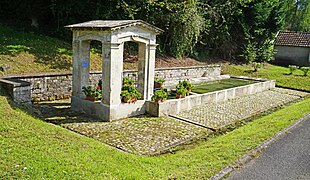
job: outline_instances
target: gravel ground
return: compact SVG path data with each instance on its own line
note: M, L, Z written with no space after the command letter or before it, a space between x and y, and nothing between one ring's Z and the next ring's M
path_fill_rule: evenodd
M265 91L257 94L245 96L238 98L216 103L211 103L203 105L188 111L184 111L177 116L184 118L207 127L218 129L231 124L235 123L235 122L252 116L258 113L266 111L273 108L277 107L306 96L310 94L308 93L280 88L276 88L273 90Z

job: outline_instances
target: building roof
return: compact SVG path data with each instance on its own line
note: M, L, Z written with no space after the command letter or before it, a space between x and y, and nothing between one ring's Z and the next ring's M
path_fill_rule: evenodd
M141 26L151 30L158 34L164 31L152 25L147 23L147 22L140 20L92 20L94 21L90 21L66 26L64 27L69 28L72 30L76 30L74 29L81 30L109 30L113 31L115 30L124 28L132 26Z
M276 38L275 45L280 46L289 46L306 47L310 47L310 32L279 32Z

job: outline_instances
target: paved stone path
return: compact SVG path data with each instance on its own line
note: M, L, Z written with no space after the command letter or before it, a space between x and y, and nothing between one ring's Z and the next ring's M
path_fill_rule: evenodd
M181 121L173 118L165 117L156 118L144 116L119 120L112 122L102 122L96 118L90 117L80 112L74 112L70 110L70 102L66 100L51 102L45 102L35 105L40 111L43 118L47 121L61 126L120 149L131 153L149 155L157 154L168 150L177 145L208 136L212 131L208 129L192 124ZM308 93L290 90L276 88L275 90L264 92L227 101L216 103L212 103L201 106L192 110L181 113L180 116L191 120L203 125L218 128L229 124L252 115L289 102L304 96L308 95Z
M102 122L84 123L77 123L63 124L62 126L82 134L123 150L135 154L150 155L159 154L166 151L170 148L189 141L193 141L206 136L213 131L180 121L172 118L164 117L157 118L151 117L145 117L141 117L133 118L129 118L117 121L106 123Z
M46 102L42 102L36 105L45 121L55 124L92 138L109 145L130 153L146 155L153 155L166 152L177 145L192 141L208 136L212 131L198 126L167 117L162 117L158 118L143 116L132 118L128 118L111 122L103 122L93 117L88 116L80 112L75 112L70 110L70 102L67 100L60 100L62 101Z
M216 129L235 123L236 121L244 119L252 116L256 114L285 104L300 98L308 95L308 93L298 91L276 88L273 90L265 91L257 94L245 96L238 98L216 103L211 103L203 105L188 111L184 111L177 116L187 119L201 125L212 128Z

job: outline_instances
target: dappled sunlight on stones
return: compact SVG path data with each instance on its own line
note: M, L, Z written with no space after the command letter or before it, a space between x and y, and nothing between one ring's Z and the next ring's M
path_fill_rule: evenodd
M163 151L166 151L170 148L176 145L182 144L186 142L200 138L202 136L208 135L212 131L167 117L156 118L150 117L139 117L137 118L130 118L108 123L101 122L85 123L79 123L63 124L62 126L105 143L131 153L149 155L157 154Z
M74 112L70 110L70 104L69 100L61 100L63 101L45 102L41 102L35 105L41 112L43 118L48 122L54 123L83 135L93 138L99 141L127 152L142 155L154 155L166 152L178 145L197 140L197 139L206 137L213 132L205 128L188 123L169 117L162 117L158 118L143 116L132 118L128 118L111 122L101 122L97 119L81 113ZM274 108L296 100L302 97L309 96L309 93L279 88L275 89L222 102L205 104L191 110L182 112L178 116L189 120L207 127L215 128L215 129L230 125L259 113L267 111Z
M298 91L276 88L273 90L266 91L252 95L251 95L216 103L210 103L203 105L191 110L182 112L178 115L182 118L188 119L202 125L213 128L217 129L234 123L238 121L252 116L258 113L266 111L273 108L277 107L306 96L310 94L308 93Z

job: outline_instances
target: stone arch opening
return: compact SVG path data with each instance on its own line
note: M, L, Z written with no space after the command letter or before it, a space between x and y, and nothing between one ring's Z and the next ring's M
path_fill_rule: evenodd
M66 26L73 31L73 90L71 102L72 109L85 111L97 116L102 119L110 121L111 120L132 116L145 113L146 109L146 101L151 100L151 95L153 92L155 63L156 37L162 30L140 20L120 20L118 21L93 21ZM142 100L134 104L122 104L120 97L122 83L124 43L130 41L138 43L138 80L137 84L138 90L142 95ZM83 100L82 86L89 86L90 56L89 58L90 44L91 40L96 40L102 42L102 84L103 90L102 94L103 100L99 103L90 103Z

